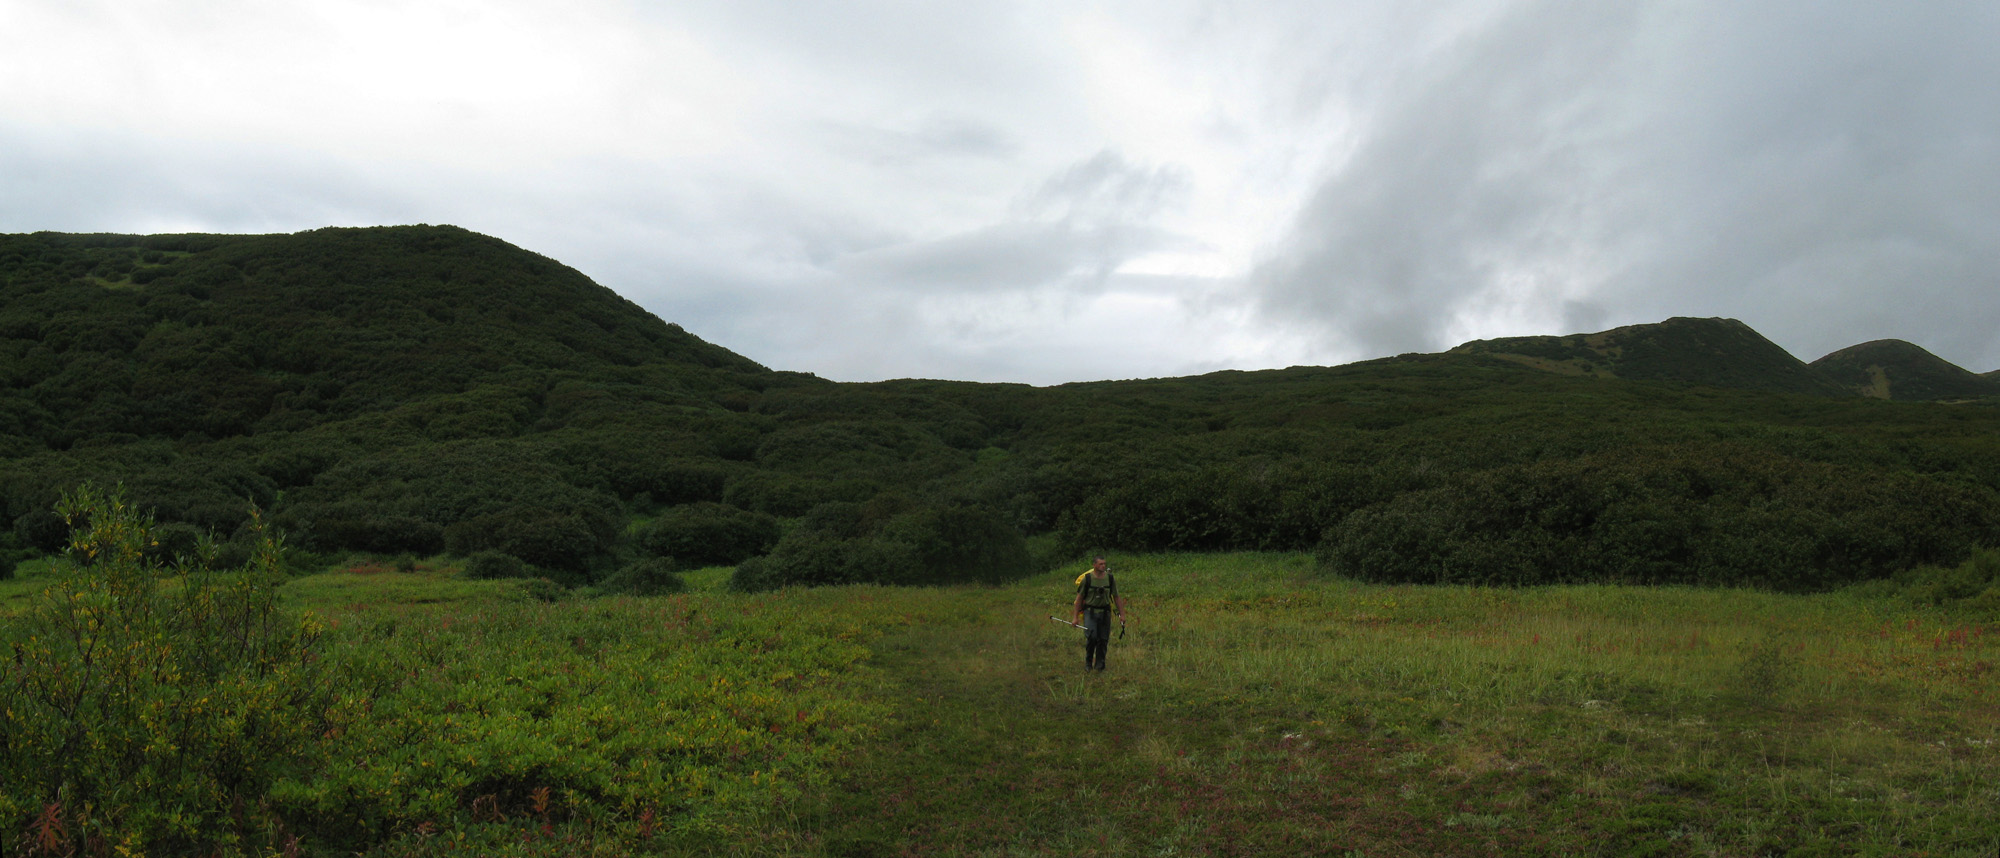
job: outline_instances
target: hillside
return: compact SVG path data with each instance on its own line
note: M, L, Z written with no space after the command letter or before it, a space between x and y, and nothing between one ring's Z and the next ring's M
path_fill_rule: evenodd
M240 555L251 502L288 534L301 570L353 554L486 556L500 574L538 574L572 586L614 587L677 567L733 565L739 588L842 582L1000 581L1081 551L1317 550L1324 572L1381 581L1718 583L1813 589L1929 563L1956 563L1977 546L2000 544L2000 407L1872 401L1839 388L1737 321L1682 319L1588 335L1481 341L1451 351L1346 365L1051 387L935 381L840 384L763 367L660 320L553 260L454 227L396 227L263 236L0 236L0 522L0 569L63 544L56 496L86 480L119 484L184 543L209 530Z
M452 227L395 227L263 236L16 235L0 237L0 455L0 510L21 543L47 551L61 536L48 511L60 490L88 478L126 483L134 500L170 519L231 535L253 502L276 511L305 547L440 550L446 525L511 517L516 528L539 528L540 550L519 549L548 561L576 552L572 565L588 564L618 527L617 495L708 498L720 459L749 456L746 402L770 386L827 384L799 374L776 373L667 324L568 267L497 240ZM489 544L495 537L467 536L460 547Z
M1520 337L1473 341L1451 349L1452 353L1488 355L1559 373L1643 380L1668 381L1765 391L1835 396L1853 395L1850 391L1824 377L1740 321L1732 319L1674 318L1655 324L1628 326L1592 334Z
M1811 367L1825 377L1866 397L1907 401L1966 399L2000 394L2000 378L1978 375L1948 362L1920 347L1902 340L1884 339L1841 349L1812 362Z

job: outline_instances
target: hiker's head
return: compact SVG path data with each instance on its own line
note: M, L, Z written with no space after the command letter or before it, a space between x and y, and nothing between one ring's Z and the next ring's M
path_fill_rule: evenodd
M1093 561L1092 567L1093 571L1104 571L1107 567L1107 560L1102 556L1096 556Z

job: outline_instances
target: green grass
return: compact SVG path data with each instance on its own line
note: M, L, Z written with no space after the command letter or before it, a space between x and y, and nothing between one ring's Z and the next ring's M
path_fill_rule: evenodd
M689 590L695 592L719 592L726 589L730 578L734 571L733 567L708 567L703 569L691 570L680 573Z
M521 597L521 580L476 580L460 577L458 569L435 560L420 563L410 572L399 571L388 564L372 562L341 564L325 572L294 579L284 586L288 603L331 616L405 610L410 606L425 605L477 604Z
M725 591L727 568L689 572L690 593L670 597L531 600L517 582L467 582L438 560L406 573L364 565L290 581L285 597L328 618L336 655L369 679L368 718L347 728L332 774L287 784L271 801L316 825L324 854L1134 855L1991 855L2000 849L2000 710L1994 698L2000 629L1879 597L1599 586L1507 590L1367 585L1311 578L1303 554L1114 557L1133 617L1102 675L1084 672L1077 633L1046 618L1066 614L1076 566L1000 588L821 588L744 596Z
M15 567L13 577L0 581L0 617L14 616L26 610L32 598L51 583L50 574L51 558L45 557L21 562Z
M1301 557L1136 557L1120 573L1141 620L1112 651L1113 671L1097 677L1080 673L1070 637L1036 625L1067 579L990 594L964 593L973 622L940 623L888 643L884 663L913 715L861 770L865 774L809 826L864 851L1138 854L1752 854L1817 845L1832 854L1991 854L2000 722L1992 710L1993 630L1962 627L1838 596L1790 597L1748 592L1587 587L1507 591L1301 583Z

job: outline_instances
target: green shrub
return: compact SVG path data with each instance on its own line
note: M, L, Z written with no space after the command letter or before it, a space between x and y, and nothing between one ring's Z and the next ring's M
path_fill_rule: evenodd
M492 550L486 550L475 553L468 557L464 567L464 573L466 577L485 580L529 577L528 566L520 559L504 552Z
M200 560L205 535L198 527L184 523L169 523L154 527L153 539L157 547L152 551L163 564L171 564L177 562L192 563Z
M548 509L517 508L455 524L445 530L447 548L455 552L468 553L491 550L511 555L543 569L561 573L568 583L580 583L592 562L602 555L604 547L584 516Z
M820 504L831 502L859 502L878 494L881 486L866 480L798 477L779 472L752 472L731 480L723 493L722 501L726 504L748 510L784 517L802 516Z
M48 509L38 509L19 515L14 522L14 532L22 543L45 554L52 554L62 550L69 533L69 527L59 515Z
M1976 552L1963 563L1953 567L1923 566L1901 572L1891 578L1863 583L1853 589L1870 597L1898 597L1918 605L1946 608L1980 618L2000 618L2000 549L1988 548Z
M619 593L643 596L666 595L684 592L687 586L674 567L673 562L660 558L648 558L633 562L621 568L599 583L598 588L605 593Z
M853 583L932 585L963 583L997 583L1024 575L1034 566L1023 537L997 511L977 505L949 504L908 508L894 495L863 504L835 503L822 505L782 539L768 556L743 561L730 581L732 589L748 592L788 586L814 586Z
M323 550L350 550L381 554L409 553L429 555L445 549L445 530L437 524L414 516L378 513L362 503L332 506L324 515L311 520L311 546Z
M251 564L232 571L180 560L169 564L154 549L154 524L116 492L103 493L86 484L61 500L60 515L75 525L51 590L3 632L13 657L0 661L0 831L25 832L31 819L69 844L100 843L130 854L207 854L265 843L286 825L258 803L278 777L314 776L327 751L325 743L360 714L334 661L321 658L321 623L311 615L289 615L277 606L281 540L261 531Z
M766 553L777 543L782 533L778 520L773 516L715 503L694 503L669 508L638 535L640 548L657 556L670 558L693 567L735 564L745 559Z
M1754 586L1793 591L1823 590L1925 564L1958 563L1982 542L2000 541L2000 516L1992 491L1923 477L1788 459L1763 450L1726 446L1654 449L1498 468L1462 477L1355 511L1328 531L1316 554L1323 572L1379 582L1511 585L1588 582Z
M918 509L890 520L882 530L883 541L908 546L917 561L899 578L890 578L885 582L921 584L970 582L996 584L1019 578L1032 570L1033 560L1023 537L996 509L968 504L951 504Z
M731 578L730 588L742 592L752 592L790 586L820 586L859 583L914 583L923 577L921 560L909 544L870 537L845 538L822 531L800 529L787 536L770 555L745 561Z
M546 577L534 577L521 580L520 593L532 600L551 603L561 601L569 596L568 588Z

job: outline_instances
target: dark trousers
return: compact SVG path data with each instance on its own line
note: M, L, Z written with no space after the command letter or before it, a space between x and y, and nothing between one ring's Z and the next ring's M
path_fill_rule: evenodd
M1102 670L1105 665L1105 658L1110 638L1111 622L1111 613L1109 609L1086 609L1084 616L1086 655L1086 666Z

